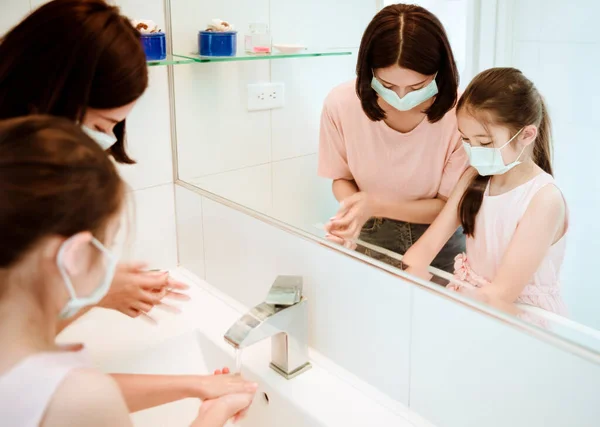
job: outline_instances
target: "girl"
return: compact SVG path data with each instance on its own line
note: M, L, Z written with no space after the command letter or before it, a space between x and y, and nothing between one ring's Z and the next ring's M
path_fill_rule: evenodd
M65 120L42 116L32 116L0 122L0 305L0 417L4 425L28 427L47 427L71 425L100 426L131 426L123 396L113 379L91 368L81 351L67 351L54 345L60 318L70 318L86 306L97 303L108 291L117 263L115 239L124 203L125 187L114 166L100 147L73 124ZM220 375L214 377L234 385L228 392L212 390L205 398L210 399L202 408L194 426L222 426L230 418L244 410L251 401L257 386L234 376ZM146 399L151 401L157 397L157 390L149 384Z
M467 159L460 142L454 109L457 99L458 75L452 51L442 24L434 15L418 5L396 4L385 8L373 18L362 37L357 66L357 78L334 89L326 99L322 114L319 153L319 175L333 180L333 193L341 204L339 212L326 226L329 240L350 246L356 238L402 254L421 236L441 211L451 191L466 168ZM455 229L432 264L439 268L451 272L454 257L464 250L464 236ZM395 261L361 247L361 252L397 265Z
M518 302L535 306L563 315L567 312L560 296L559 277L565 251L565 236L567 229L567 209L563 197L552 176L550 120L542 97L534 85L518 70L511 68L495 68L480 73L469 85L459 101L457 109L458 125L472 167L461 179L441 214L424 235L406 254L403 260L405 264L420 271L427 266L457 226L461 224L467 237L466 253L458 256L455 263L455 277L471 284L474 288L458 285L448 285L453 289L464 292L484 301L509 303Z
M137 32L126 17L120 15L118 9L100 0L54 0L40 7L4 36L0 43L0 120L31 114L47 114L63 117L80 124L91 137L119 163L128 164L134 163L125 148L125 119L148 86L148 74L146 60ZM186 298L179 291L185 286L173 281L165 274L147 273L141 263L122 264L117 267L111 291L100 303L102 307L115 309L131 317L150 311L154 305L159 304L169 288L173 289L169 297Z

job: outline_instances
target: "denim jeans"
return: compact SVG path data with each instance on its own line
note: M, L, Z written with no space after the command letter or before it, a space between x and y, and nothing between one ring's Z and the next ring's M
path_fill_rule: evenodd
M384 218L371 218L363 227L359 239L367 243L381 247L393 252L403 255L425 232L430 225L415 224ZM452 236L433 261L432 266L452 274L454 271L454 258L459 254L465 252L465 238L461 226ZM368 256L399 268L401 268L401 261L359 245L356 250Z

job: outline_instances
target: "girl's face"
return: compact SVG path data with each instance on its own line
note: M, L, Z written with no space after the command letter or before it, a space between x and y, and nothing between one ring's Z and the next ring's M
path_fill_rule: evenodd
M374 71L374 75L384 87L394 91L401 98L411 92L421 89L431 83L435 77L435 75L424 75L412 70L400 67L397 64L389 67L376 69ZM425 102L432 103L434 98Z
M458 128L463 141L474 147L501 148L502 157L505 164L509 164L515 161L523 151L525 147L529 146L535 139L537 135L537 129L534 125L526 126L509 144L502 148L510 139L514 137L516 133L507 127L493 124L483 124L462 108L457 114Z
M115 125L125 120L135 105L137 101L134 101L124 106L110 109L103 109L87 108L86 113L81 123L89 128L112 136Z

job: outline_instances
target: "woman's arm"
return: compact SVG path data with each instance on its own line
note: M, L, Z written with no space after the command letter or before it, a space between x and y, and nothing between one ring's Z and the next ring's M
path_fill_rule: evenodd
M518 226L504 255L497 273L490 286L482 288L476 290L484 300L499 300L512 303L516 300L536 272L549 249L565 232L566 207L560 190L555 185L548 185L540 190L532 200Z
M460 225L460 221L458 213L458 208L463 195L476 173L473 169L469 169L463 175L451 195L441 212L426 231L405 254L402 261L407 266L418 269L424 269L428 267L436 256L456 231Z
M341 202L347 198L360 191L359 190L354 180L338 179L333 181L332 187L333 193L338 202Z
M380 217L403 221L416 224L432 224L442 211L446 203L442 198L436 198L434 199L428 199L403 202L401 203L378 200L374 201L372 211L374 217Z
M195 376L191 375L153 375L131 374L111 374L112 377L118 384L130 412L134 412L172 402L187 398L212 399L233 393L255 393L257 385L247 381L238 375Z

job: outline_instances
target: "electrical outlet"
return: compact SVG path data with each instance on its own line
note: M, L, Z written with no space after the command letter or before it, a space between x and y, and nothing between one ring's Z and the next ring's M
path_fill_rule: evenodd
M283 107L285 103L284 84L282 83L263 83L261 84L249 84L247 87L248 96L247 97L247 104L248 111L254 111L269 110Z

